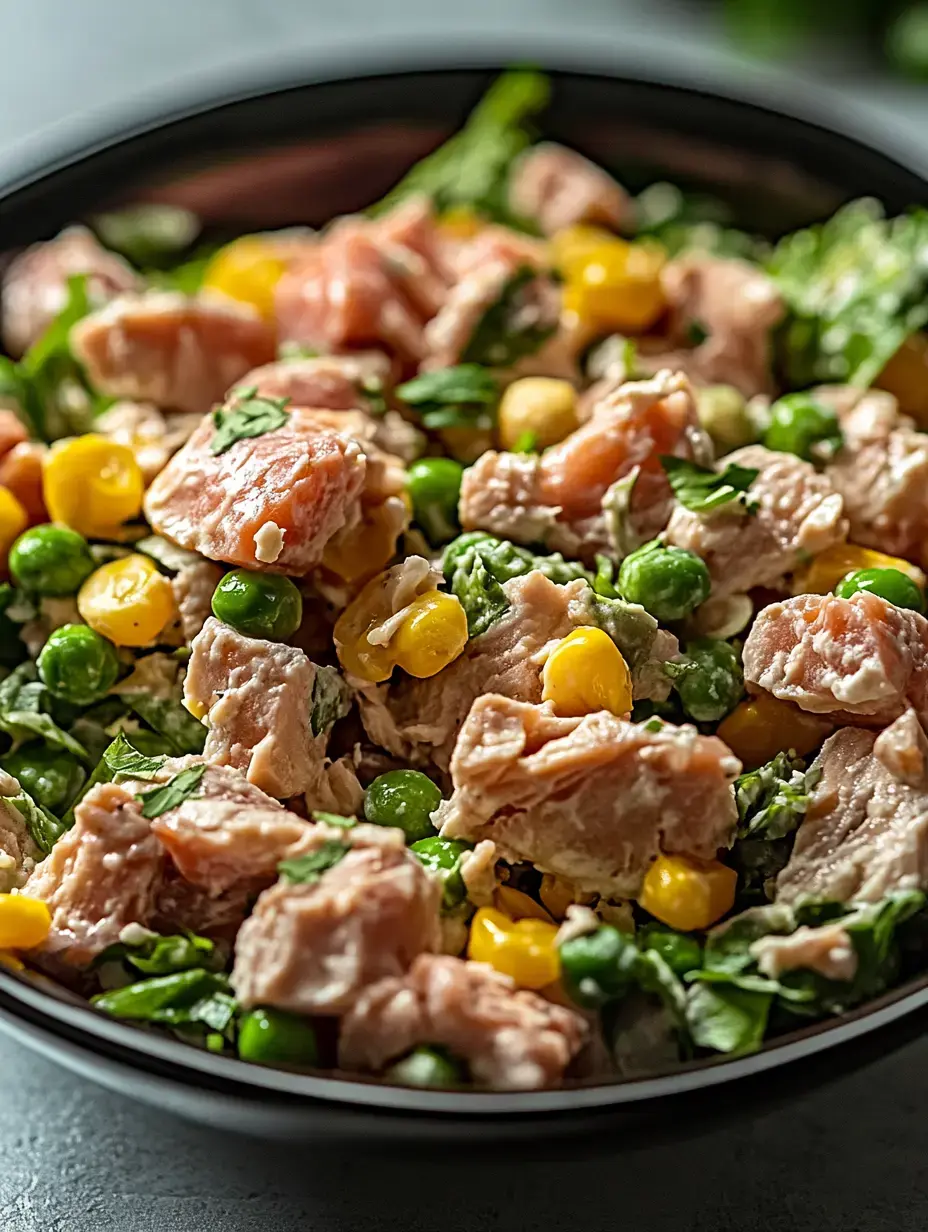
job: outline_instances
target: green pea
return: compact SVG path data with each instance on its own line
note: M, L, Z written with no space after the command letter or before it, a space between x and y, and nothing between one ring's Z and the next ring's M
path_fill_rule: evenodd
M394 770L378 776L367 788L364 798L364 811L366 819L372 823L402 829L409 844L433 836L436 832L430 817L442 800L441 792L428 776L416 770Z
M266 640L281 641L291 636L299 627L302 620L302 595L292 579L279 575L235 570L226 574L218 584L212 598L212 611L216 617L243 635Z
M682 661L666 665L666 670L673 675L675 688L686 715L697 722L716 722L725 717L736 705L743 695L743 673L738 652L727 642L715 639L700 639L687 644L685 655Z
M304 1017L272 1008L259 1008L246 1012L240 1019L237 1043L239 1057L244 1060L269 1065L302 1066L316 1066L318 1058L316 1035L312 1026Z
M48 524L32 527L19 536L10 549L9 562L10 573L17 586L30 593L46 596L66 596L74 594L96 566L85 539L75 531L66 527Z
M393 1083L416 1087L450 1087L460 1085L465 1077L463 1067L443 1050L423 1045L417 1047L385 1071L386 1080Z
M772 451L790 453L808 461L830 457L842 445L842 437L836 413L832 408L816 400L809 393L793 393L778 399L770 409L770 422L764 435L763 444Z
M408 471L407 490L412 501L414 518L432 544L437 545L452 539L459 531L458 504L464 467L458 462L448 458L424 458L413 462Z
M926 609L924 597L920 588L908 575L894 568L870 568L849 573L834 589L837 596L847 598L860 591L872 593L901 608L911 609L924 614Z
M564 942L559 948L564 987L574 1001L588 1007L597 1007L622 997L631 985L640 954L633 938L608 925L603 925L594 931Z
M115 683L119 674L119 660L114 645L86 625L68 624L53 632L40 653L37 663L40 678L54 697L81 706L89 705L104 696Z
M443 881L443 906L445 910L452 910L463 902L466 897L466 888L460 873L460 862L464 853L473 849L473 845L469 842L447 839L435 836L411 843L410 849L427 869Z
M657 925L641 928L636 937L641 950L654 950L661 956L674 973L681 977L693 970L700 968L702 964L702 951L699 942L692 936L675 932Z
M678 547L668 547L655 540L631 553L622 563L617 582L619 592L625 600L639 604L658 620L664 622L683 619L708 598L711 585L708 570L701 558L694 553Z
M85 772L75 757L67 752L54 749L40 742L31 742L6 755L0 763L7 772L17 778L23 788L37 803L56 815L65 810L81 788L85 778Z

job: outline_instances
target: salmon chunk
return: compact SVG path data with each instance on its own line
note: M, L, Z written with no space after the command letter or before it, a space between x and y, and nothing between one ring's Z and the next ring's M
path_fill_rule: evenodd
M599 224L617 231L634 220L634 207L627 193L608 173L575 151L555 143L539 143L528 150L518 161L512 171L509 188L509 206L517 216L535 221L546 236L577 223Z
M694 552L704 560L710 572L713 596L722 597L760 587L778 588L785 577L814 555L846 539L848 523L843 515L844 500L826 476L818 474L812 465L792 455L772 452L760 446L749 446L726 456L720 467L734 464L759 470L748 494L757 505L752 514L736 501L707 514L694 512L677 504L665 532L668 543Z
M791 903L807 898L844 902L877 902L896 890L928 889L928 742L914 712L910 709L881 733L848 727L827 739L814 765L821 774L811 796L809 808L799 828L790 860L777 879L776 900Z
M337 860L317 880L294 884L286 875L262 894L237 936L232 984L243 1006L266 1005L303 1013L340 1014L349 1009L366 987L386 977L400 977L418 954L440 950L440 884L406 848L402 831L365 825L346 830L322 825L312 827L294 858L336 848Z
M87 275L87 295L93 304L102 305L118 295L141 289L141 279L123 259L102 247L91 232L84 227L74 226L66 229L54 239L29 247L10 264L3 277L0 295L2 302L2 328L4 347L17 358L40 338L68 301L68 279L74 276Z
M114 397L153 403L162 408L203 414L222 399L228 387L251 369L274 359L276 344L273 329L248 307L222 298L190 298L171 292L152 291L120 297L77 323L69 336L74 354L82 362L96 391Z
M550 1002L535 993L516 989L512 981L487 965L453 957L424 954L417 958L405 976L385 979L365 990L341 1024L338 1061L344 1069L378 1071L420 1044L444 1047L467 1064L472 1082L487 1088L502 1090L530 1090L558 1085L571 1059L579 1052L589 1034L586 1022L578 1013Z
M650 863L661 851L708 860L732 841L737 815L731 785L741 766L719 739L700 735L695 728L665 724L656 731L600 711L578 718L558 718L549 704L533 705L490 694L478 698L464 723L450 763L454 794L440 806L437 823L443 837L494 841L502 858L512 862L529 861L542 871L566 878L578 889L611 897L635 897Z
M185 703L196 713L203 713L210 729L203 754L207 761L240 769L249 781L271 796L286 798L306 793L310 807L328 809L334 805L325 755L326 735L312 732L313 694L318 670L300 649L279 643L245 637L211 616L193 642L184 685Z
M837 721L878 727L891 723L911 704L922 722L928 721L928 621L917 612L896 607L873 593L859 592L846 599L831 595L802 595L764 608L755 620L742 652L746 682L753 692L766 691L807 711L827 715Z
M542 542L554 549L590 560L596 551L616 551L615 536L604 508L615 485L626 479L631 485L628 514L638 544L662 531L672 510L672 492L659 460L662 454L691 458L706 455L709 445L699 426L691 386L683 374L664 371L649 381L624 383L596 405L590 419L556 445L537 455L486 452L465 473L461 490L460 515L463 528L485 530L524 544Z
M131 923L149 924L164 871L164 851L141 812L141 805L126 785L98 784L76 805L74 826L57 841L50 854L33 869L21 892L46 903L52 915L51 931L40 950L77 966L86 964L108 946L117 942L122 928Z
M154 531L208 558L251 569L264 569L301 576L319 563L327 543L342 527L359 519L359 497L365 482L366 458L357 442L317 423L311 413L296 410L281 427L238 442L218 455L212 451L216 428L212 417L206 416L185 447L174 456L149 489L145 498L145 514ZM260 543L269 529L279 548L271 559Z

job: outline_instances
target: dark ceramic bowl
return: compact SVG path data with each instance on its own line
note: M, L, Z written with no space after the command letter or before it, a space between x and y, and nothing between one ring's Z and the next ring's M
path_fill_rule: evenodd
M617 1118L666 1131L700 1116L746 1109L886 1052L924 1024L928 975L854 1012L778 1039L753 1056L694 1063L654 1077L526 1094L419 1092L357 1079L284 1072L243 1064L110 1020L45 979L0 970L0 1027L61 1063L117 1090L213 1124L281 1137L379 1131L393 1136L503 1132L540 1133ZM5 249L47 237L69 221L101 208L138 200L164 200L191 207L215 228L231 231L326 221L335 214L363 207L384 192L404 169L457 125L493 75L490 71L455 70L401 73L314 84L271 84L244 97L194 100L185 108L164 104L131 128L97 133L93 140L41 142L6 163L6 186L0 190L0 233ZM891 211L924 200L926 181L912 169L830 125L795 117L803 102L792 93L787 111L657 79L558 73L546 133L584 150L637 187L658 178L709 191L729 202L739 225L772 233L825 216L843 201L864 194L880 197Z

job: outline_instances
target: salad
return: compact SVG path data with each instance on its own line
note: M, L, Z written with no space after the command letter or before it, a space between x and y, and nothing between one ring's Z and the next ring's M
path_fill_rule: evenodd
M102 216L15 255L3 273L0 455L0 958L46 972L108 1015L244 1061L422 1086L530 1089L655 1072L692 1059L752 1051L774 1036L849 1010L926 967L928 860L928 336L928 213L891 218L865 199L794 235L758 237L733 229L665 183L636 195L576 151L536 139L549 83L531 71L502 76L458 134L412 169L385 199L316 233L301 228L210 243L191 216L154 207Z

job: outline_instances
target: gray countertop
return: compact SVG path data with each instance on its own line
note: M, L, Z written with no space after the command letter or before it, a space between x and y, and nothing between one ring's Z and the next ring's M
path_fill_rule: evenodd
M192 1127L100 1090L0 1038L0 1227L6 1232L184 1232L188 1229L361 1232L402 1227L405 1232L620 1228L648 1232L924 1232L928 1199L928 1041L920 1041L830 1085L729 1127L691 1125L686 1143L638 1146L633 1134L502 1151L492 1158L467 1159L459 1152L377 1154L268 1145ZM781 79L721 50L698 5L612 0L468 0L467 5L408 0L396 5L350 0L335 5L249 0L163 0L155 7L117 0L7 0L0 2L0 41L7 50L0 85L0 160L40 130L58 126L77 133L104 114L133 113L155 94L187 94L191 84L234 87L258 66L284 65L295 71L308 54L321 56L334 73L340 65L413 59L438 33L449 57L493 46L507 59L528 32L533 49L562 53L566 21L574 48L582 43L602 66L655 46L705 80ZM824 102L850 122L883 127L887 142L924 158L928 94L843 67L830 67L818 87Z

